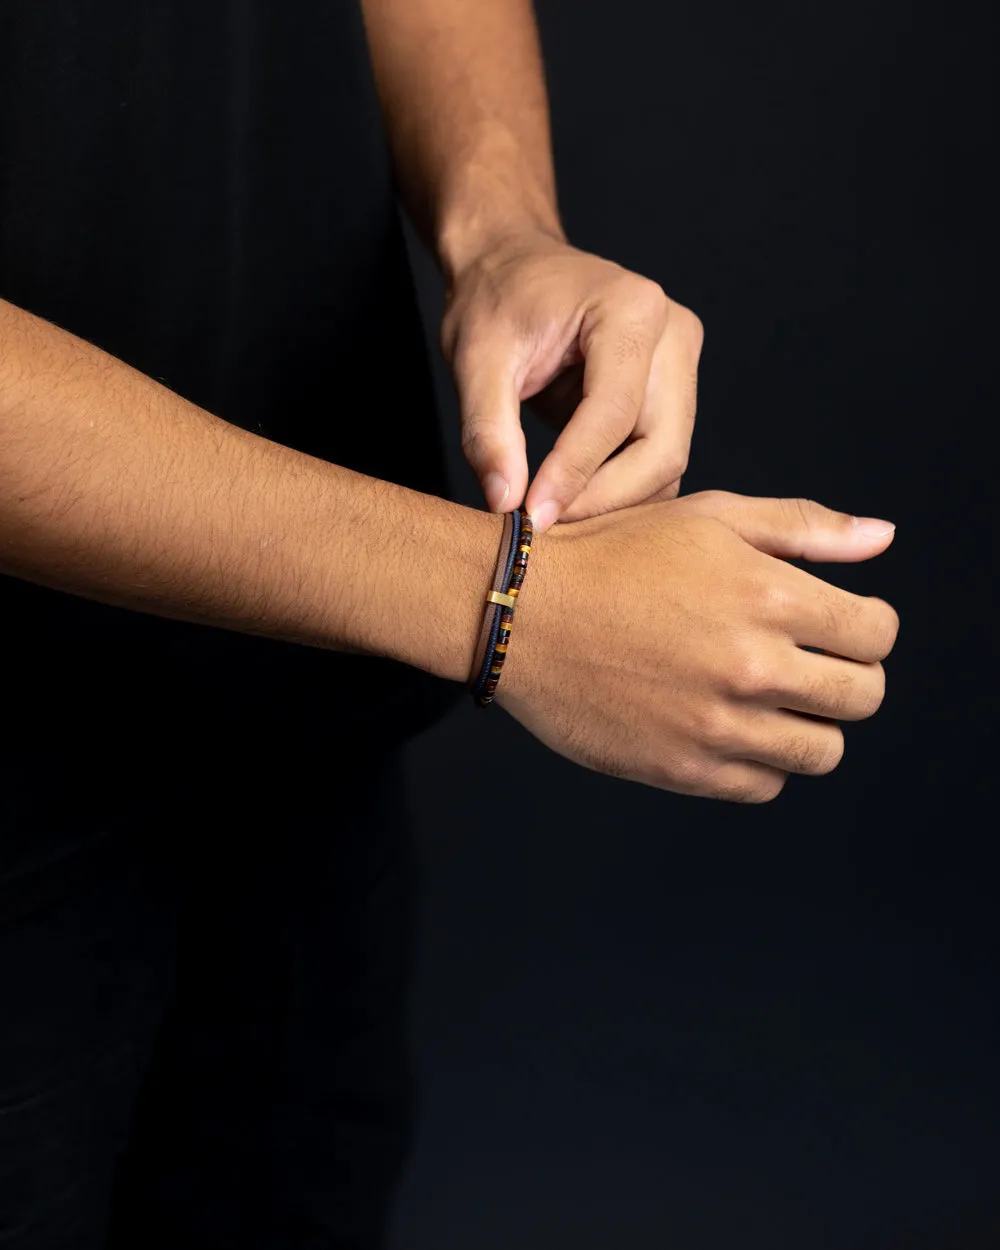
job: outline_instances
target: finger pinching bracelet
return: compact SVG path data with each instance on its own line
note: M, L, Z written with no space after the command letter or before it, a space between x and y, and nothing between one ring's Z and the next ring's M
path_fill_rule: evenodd
M486 597L486 609L469 683L473 699L477 706L486 708L493 700L508 648L518 594L523 583L532 544L533 528L530 519L522 508L505 515L502 537L492 585Z

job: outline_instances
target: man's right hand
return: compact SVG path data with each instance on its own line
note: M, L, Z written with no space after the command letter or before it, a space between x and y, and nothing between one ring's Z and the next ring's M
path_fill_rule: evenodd
M755 498L710 491L557 526L538 539L525 580L497 701L546 745L585 767L677 792L742 802L765 802L780 793L789 772L825 775L841 761L844 743L838 722L866 719L880 707L884 692L883 661L895 642L899 617L884 600L848 593L790 564L786 560L859 561L881 553L893 538L888 522L862 522L808 500Z

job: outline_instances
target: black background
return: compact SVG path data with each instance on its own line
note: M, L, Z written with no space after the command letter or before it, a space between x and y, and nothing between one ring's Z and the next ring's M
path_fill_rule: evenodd
M549 753L503 713L463 708L413 746L409 759L426 872L416 1031L424 1094L420 1143L400 1202L395 1250L943 1250L1000 1246L1000 1078L996 976L995 623L989 611L995 475L987 449L994 422L991 203L992 15L985 4L803 3L656 5L637 0L540 0L563 213L572 241L653 277L706 322L699 417L685 492L717 486L750 494L798 495L898 523L889 553L865 565L810 566L839 585L888 598L902 616L884 706L870 722L847 727L846 759L829 778L793 778L775 803L749 808L675 796L590 774ZM440 372L456 497L480 506L475 483L459 457L454 402ZM416 260L433 343L442 292L425 255ZM515 800L492 801L497 767L518 778ZM533 466L550 442L527 415Z

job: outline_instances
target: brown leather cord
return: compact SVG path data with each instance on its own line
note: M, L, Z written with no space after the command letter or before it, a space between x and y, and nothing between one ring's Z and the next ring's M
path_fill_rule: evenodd
M497 605L489 604L488 610L484 611L483 620L467 685L470 690L475 686L481 672L490 635L496 612L500 610ZM488 590L502 591L513 532L513 513L509 512L504 515L503 528L494 575Z

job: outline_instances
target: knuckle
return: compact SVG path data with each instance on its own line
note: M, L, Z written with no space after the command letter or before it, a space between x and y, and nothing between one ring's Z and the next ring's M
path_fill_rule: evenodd
M701 512L715 516L723 512L733 504L736 498L735 493L717 489L707 489L687 495L685 499L688 506Z
M790 589L785 583L774 576L769 567L769 575L752 585L753 600L758 606L768 622L786 620L793 605L793 595Z
M891 651L895 644L899 629L899 615L884 599L872 598L871 603L874 609L873 634L874 645L879 659L884 659Z
M824 775L833 771L841 761L844 751L844 737L840 728L832 725L827 733L801 737L790 743L786 751L791 771L809 775Z
M471 397L481 393L484 388L495 384L496 371L492 364L485 361L480 344L473 338L463 333L455 339L452 353L449 359L452 376L463 407L467 407Z
M749 787L745 801L754 804L761 804L773 801L783 790L787 781L787 774L779 773L775 775L769 775L759 778Z
M872 675L861 709L861 718L865 719L875 714L881 706L884 700L886 687L885 672L881 663L876 662L871 667Z
M664 782L667 787L685 793L697 795L706 793L710 786L710 777L711 769L708 761L692 753L673 759L665 773Z
M642 502L661 502L676 499L680 492L681 482L687 466L678 458L664 458L657 467L655 478L649 484Z
M670 306L670 315L672 325L685 341L691 344L696 358L700 355L704 342L705 330L703 321L695 312L686 306L671 301Z
M834 621L847 622L851 624L856 624L862 619L866 609L866 601L864 597L858 595L847 593L838 594L834 592L827 601L828 612Z
M714 797L738 804L762 804L771 801L778 796L786 783L787 775L774 769L761 768L750 770L737 781L716 785Z
M641 277L634 282L631 301L635 307L645 315L656 318L665 319L670 302L662 286L654 280Z
M767 695L772 691L773 681L771 666L758 649L742 644L733 648L730 654L727 670L729 693L743 699L756 699Z
M828 774L838 767L843 759L845 751L845 740L843 732L839 726L835 726L830 735L831 740L827 748L827 758L823 761L820 775Z
M678 481L687 471L689 464L689 454L687 450L676 449L664 456L662 476L666 483L673 483Z
M680 484L679 475L664 486L653 492L645 502L664 502L673 500L677 498L680 493Z
M701 706L693 719L693 735L702 747L707 747L711 754L722 754L737 748L739 743L734 714L722 701L710 701Z
M522 349L523 334L517 323L501 311L490 316L480 310L468 311L462 310L463 315L443 324L441 332L442 346L450 346L450 354L446 353L456 377L469 379L491 371L503 357L516 358Z
M856 636L856 624L860 609L859 600L853 596L826 590L821 587L818 591L816 603L819 621L824 637L831 642L846 630L851 637Z
M465 371L474 360L476 349L481 339L480 326L477 318L470 314L460 317L455 309L447 314L442 324L441 336L443 345L455 370L461 372Z

